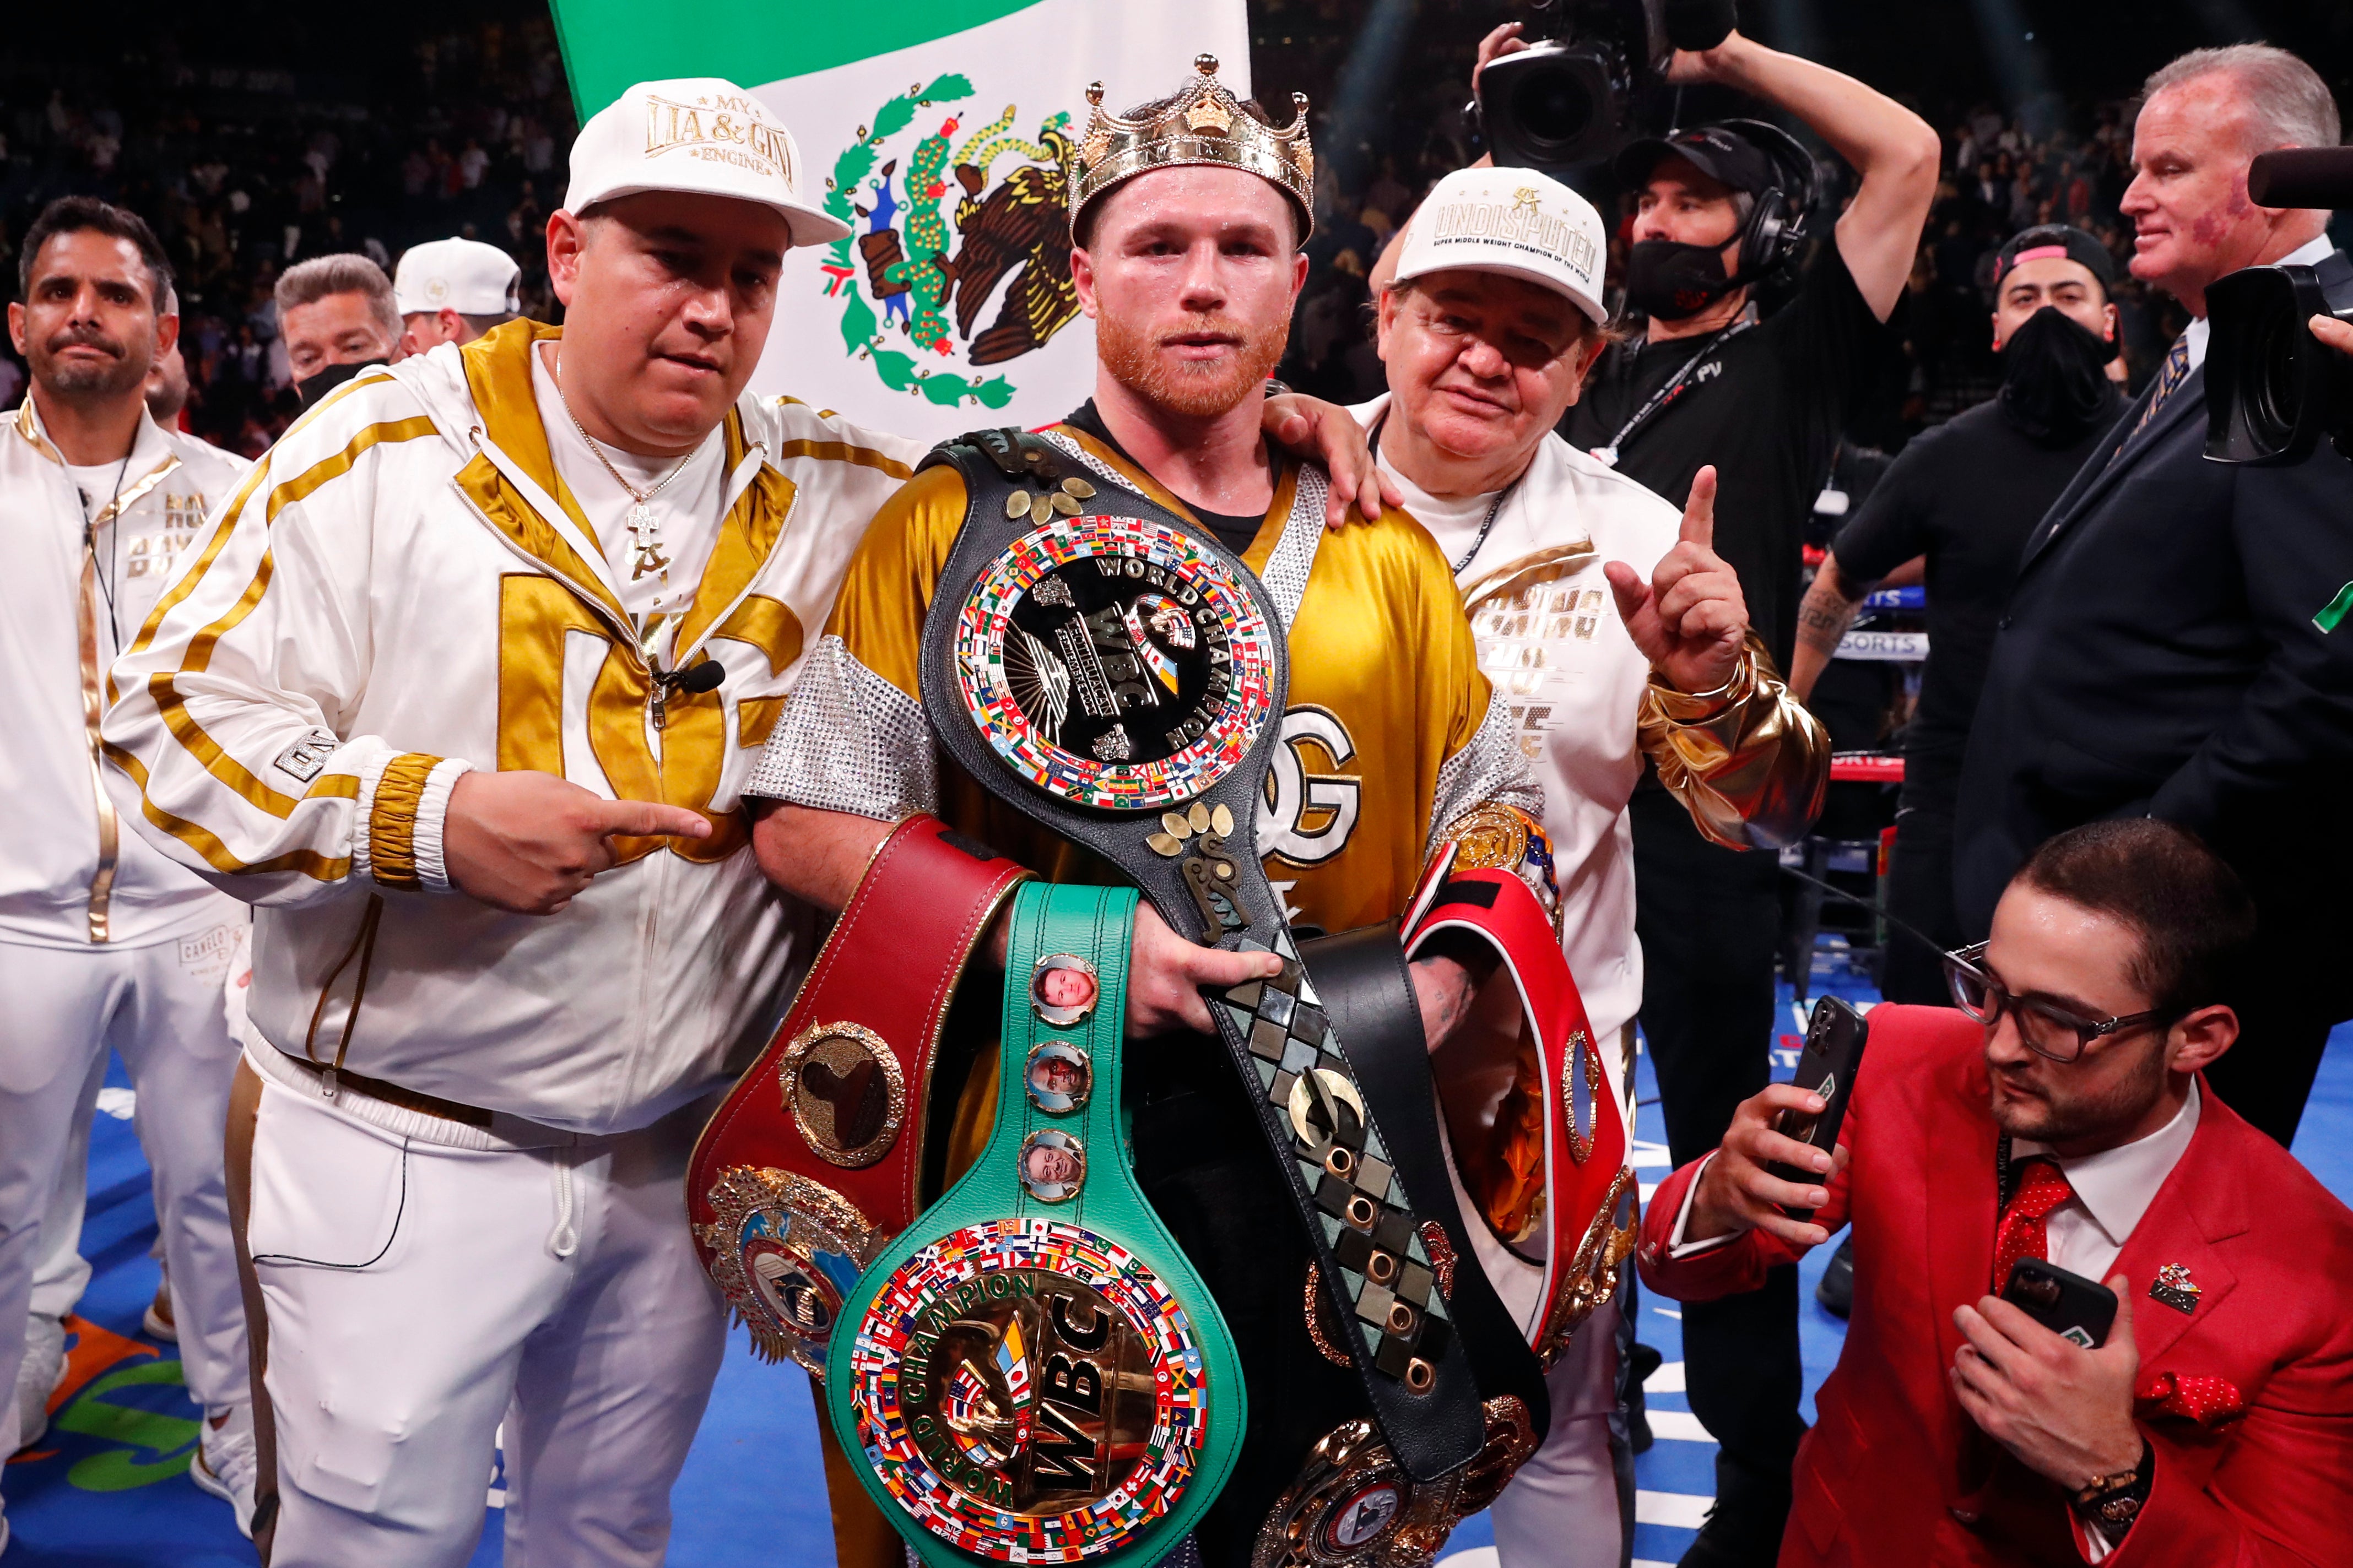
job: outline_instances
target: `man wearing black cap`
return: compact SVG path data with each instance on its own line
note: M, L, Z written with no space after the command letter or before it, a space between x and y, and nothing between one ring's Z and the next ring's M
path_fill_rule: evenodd
M1892 912L1936 940L1936 950L1899 931L1887 945L1879 986L1886 1000L1934 1005L1949 1003L1940 954L1965 942L1952 899L1952 818L1963 753L1996 627L2028 535L2120 414L2124 400L2107 371L2117 354L2113 261L2100 242L2072 226L2044 225L2021 231L1998 252L1992 333L2005 373L2000 395L1920 436L1898 457L1822 563L1799 610L1790 689L1807 698L1866 594L1904 563L1926 556L1930 651L1915 713L1905 735L1905 773L1886 901Z
M1720 476L1718 551L1738 572L1753 626L1781 668L1788 668L1798 605L1803 531L1853 396L1888 342L1884 322L1901 294L1934 192L1942 144L1910 110L1844 75L1758 45L1735 30L1715 48L1673 56L1670 81L1733 87L1803 121L1860 173L1861 185L1786 305L1761 320L1751 293L1791 259L1806 225L1811 161L1788 135L1754 121L1701 127L1630 147L1619 171L1637 199L1626 278L1629 306L1649 318L1641 334L1605 353L1559 429L1571 447L1593 452L1679 507L1704 464ZM1653 774L1630 801L1645 985L1641 1020L1660 1081L1669 1145L1679 1165L1717 1146L1739 1101L1761 1090L1768 1074L1778 908L1776 857L1709 844ZM1758 1293L1686 1308L1683 1334L1691 1405L1719 1445L1716 1506L1685 1564L1770 1563L1787 1512L1791 1459L1802 1431L1795 1270L1781 1268ZM1515 29L1490 36L1482 61L1517 47Z

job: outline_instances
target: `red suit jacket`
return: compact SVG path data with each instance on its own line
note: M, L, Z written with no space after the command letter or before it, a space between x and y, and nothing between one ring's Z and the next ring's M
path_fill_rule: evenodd
M1818 1395L1818 1420L1796 1458L1794 1504L1779 1568L1810 1565L2082 1564L2063 1492L1981 1434L1953 1395L1946 1375L1962 1342L1952 1311L1989 1292L1996 1220L1997 1128L1990 1117L1979 1027L1950 1009L1886 1005L1871 1012L1871 1037L1841 1137L1851 1156L1816 1219L1832 1232L1851 1222L1856 1230L1854 1304L1843 1353ZM2105 1568L2215 1568L2353 1563L2353 1214L2276 1145L2206 1092L2196 1133L2108 1272L2128 1275L2144 1391L2165 1373L2226 1378L2245 1399L2245 1415L2209 1429L2140 1399L2136 1415L2155 1452L2153 1493ZM1759 1287L1767 1269L1801 1251L1757 1232L1679 1262L1665 1256L1696 1162L1663 1182L1647 1209L1638 1257L1642 1279L1667 1297L1706 1300ZM2201 1293L2188 1314L2147 1295L2160 1267L2181 1264Z

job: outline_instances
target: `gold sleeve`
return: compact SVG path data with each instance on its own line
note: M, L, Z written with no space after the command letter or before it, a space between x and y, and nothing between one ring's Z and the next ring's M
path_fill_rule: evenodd
M923 471L896 491L876 514L845 576L825 633L840 639L850 658L906 696L917 698L922 634L934 592L965 520L968 499L961 473L944 465Z
M1729 848L1776 848L1799 840L1820 813L1829 775L1830 742L1820 723L1788 690L1768 653L1751 630L1731 679L1716 692L1686 695L1665 684L1654 672L1645 691L1638 719L1638 743L1668 789L1681 800L1704 836Z

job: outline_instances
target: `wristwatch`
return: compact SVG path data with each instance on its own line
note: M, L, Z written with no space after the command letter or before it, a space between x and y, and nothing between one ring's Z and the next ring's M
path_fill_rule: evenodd
M2112 1543L2120 1539L2134 1522L2150 1493L2153 1481L2153 1449L2144 1437L2139 1459L2133 1468L2096 1477L2073 1495L2073 1507L2087 1521L2096 1524Z

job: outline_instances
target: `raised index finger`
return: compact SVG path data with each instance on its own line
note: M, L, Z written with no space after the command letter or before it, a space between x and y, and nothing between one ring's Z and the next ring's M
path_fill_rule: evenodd
M1716 470L1710 465L1702 467L1694 477L1685 505L1679 532L1679 542L1694 543L1712 551L1715 522L1715 503L1717 488Z

